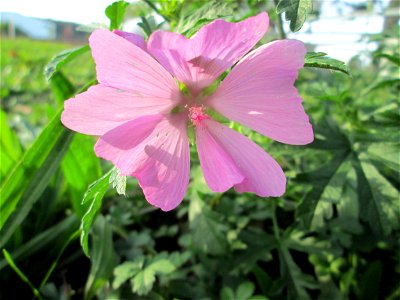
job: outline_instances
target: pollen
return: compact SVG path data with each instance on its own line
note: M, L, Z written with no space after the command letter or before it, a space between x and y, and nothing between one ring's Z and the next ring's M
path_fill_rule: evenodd
M196 126L200 125L203 120L211 118L205 113L205 109L204 106L192 106L188 108L188 115L192 123Z

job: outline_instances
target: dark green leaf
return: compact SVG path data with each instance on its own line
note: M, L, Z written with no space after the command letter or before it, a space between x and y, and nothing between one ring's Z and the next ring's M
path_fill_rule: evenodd
M47 80L50 80L56 72L60 71L63 66L78 56L86 52L90 49L88 45L84 46L67 50L61 52L54 57L52 59L46 66L44 70L44 74Z
M124 19L126 8L129 4L128 2L122 1L116 1L107 7L105 11L106 16L110 19L110 30L116 29L120 29L123 21Z
M348 75L351 76L351 74L350 70L346 65L344 62L325 56L328 54L321 52L308 52L305 57L305 62L304 67L312 67L317 68L328 69L332 70L339 71Z
M278 14L285 12L285 19L290 22L290 28L292 32L296 32L300 30L306 20L308 14L312 12L313 7L312 0L280 0L277 5L276 10Z
M117 257L114 250L111 226L103 216L99 214L93 227L93 234L92 239L93 243L92 250L92 262L90 271L85 288L85 300L89 300L93 298L100 289L112 278L113 270L117 262Z
M376 57L382 57L387 59L398 66L400 66L400 57L397 53L397 55L393 55L385 53L379 53L374 56Z
M283 245L278 247L278 251L280 263L280 269L281 275L285 280L288 286L288 299L301 299L303 300L310 299L310 297L306 291L306 288L313 288L313 281L310 275L302 273L298 265L294 262L292 257L288 249Z
M39 292L34 286L25 274L18 268L10 254L8 253L6 249L3 249L3 254L6 260L10 266L21 279L23 281L28 284L31 289L32 289L32 293L39 299L43 299L42 298Z
M371 229L378 235L389 235L393 229L399 228L400 213L400 209L398 204L399 200L399 193L387 179L381 175L375 167L371 163L366 160L362 160L362 155L360 159L356 159L355 168L357 173L358 185L358 193L360 204L360 214L362 219L370 224Z
M88 242L89 232L94 221L97 215L101 208L103 198L109 187L109 179L111 175L112 170L111 170L99 179L90 185L84 196L82 201L82 205L89 203L90 204L81 221L81 230L82 230L80 239L83 251L89 258L89 251Z
M189 216L190 226L192 233L193 240L192 241L194 247L203 252L213 254L224 254L228 246L225 233L226 231L226 226L219 221L217 214L210 209L197 194L197 192L193 192L191 195L191 200L189 210Z
M324 224L324 218L332 216L332 204L342 192L342 185L346 179L345 175L349 168L349 165L342 165L348 157L348 152L341 152L328 163L317 170L307 173L299 174L296 180L306 183L314 183L314 187L306 196L302 201L299 206L296 213L298 217L302 220L307 228L314 228Z
M79 226L78 218L74 215L65 218L57 224L51 227L46 230L35 236L31 240L27 240L24 244L11 253L15 261L22 259L28 259L33 255L41 251L47 247L51 246L54 249L55 245L62 244ZM6 266L6 260L0 260L0 270Z

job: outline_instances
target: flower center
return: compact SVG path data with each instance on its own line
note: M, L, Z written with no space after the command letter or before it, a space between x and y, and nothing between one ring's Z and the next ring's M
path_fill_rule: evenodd
M188 116L193 124L196 126L201 124L201 121L205 119L209 119L210 118L205 112L205 107L203 106L193 105L189 107L188 108Z

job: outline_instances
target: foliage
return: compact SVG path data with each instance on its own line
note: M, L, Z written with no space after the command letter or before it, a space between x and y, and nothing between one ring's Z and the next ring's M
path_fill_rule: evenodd
M237 124L231 126L249 136L277 159L288 177L287 193L281 198L261 198L251 194L239 194L232 190L222 193L212 193L205 183L194 148L191 157L191 179L188 193L182 204L167 214L147 204L136 179L122 176L109 164L98 159L93 152L94 138L72 133L62 126L59 119L64 100L94 84L95 68L85 45L78 47L66 44L32 41L25 39L7 40L1 49L2 67L2 83L0 193L2 256L0 260L1 298L84 299L385 299L397 299L400 295L398 284L400 273L399 242L400 238L399 177L400 132L398 54L391 43L393 36L380 36L379 45L366 62L356 57L347 65L322 53L308 52L302 69L296 84L315 131L315 142L304 147L288 146L274 142ZM115 2L106 10L111 29L119 28L128 15L135 16L131 9L143 5L141 23L147 34L163 26L191 37L204 24L221 17L236 20L247 14L253 14L264 9L260 1L192 1L174 0L137 3ZM302 26L311 1L280 0L275 10L285 12L293 30ZM46 65L48 84L42 73ZM278 16L270 14L272 24Z

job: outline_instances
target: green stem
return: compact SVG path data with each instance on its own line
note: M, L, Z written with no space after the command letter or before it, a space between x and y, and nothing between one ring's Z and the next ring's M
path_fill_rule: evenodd
M281 40L282 39L286 39L286 34L283 28L282 14L280 14L276 13L277 17L277 21L276 23L278 31ZM277 6L279 2L279 0L274 0L275 6Z
M153 10L163 18L164 18L165 21L170 22L170 19L161 13L157 7L150 1L152 0L143 0L146 4L150 6Z
M274 235L278 243L279 243L281 238L280 236L279 227L276 216L276 203L274 203L273 208L272 219L273 225L273 229Z

